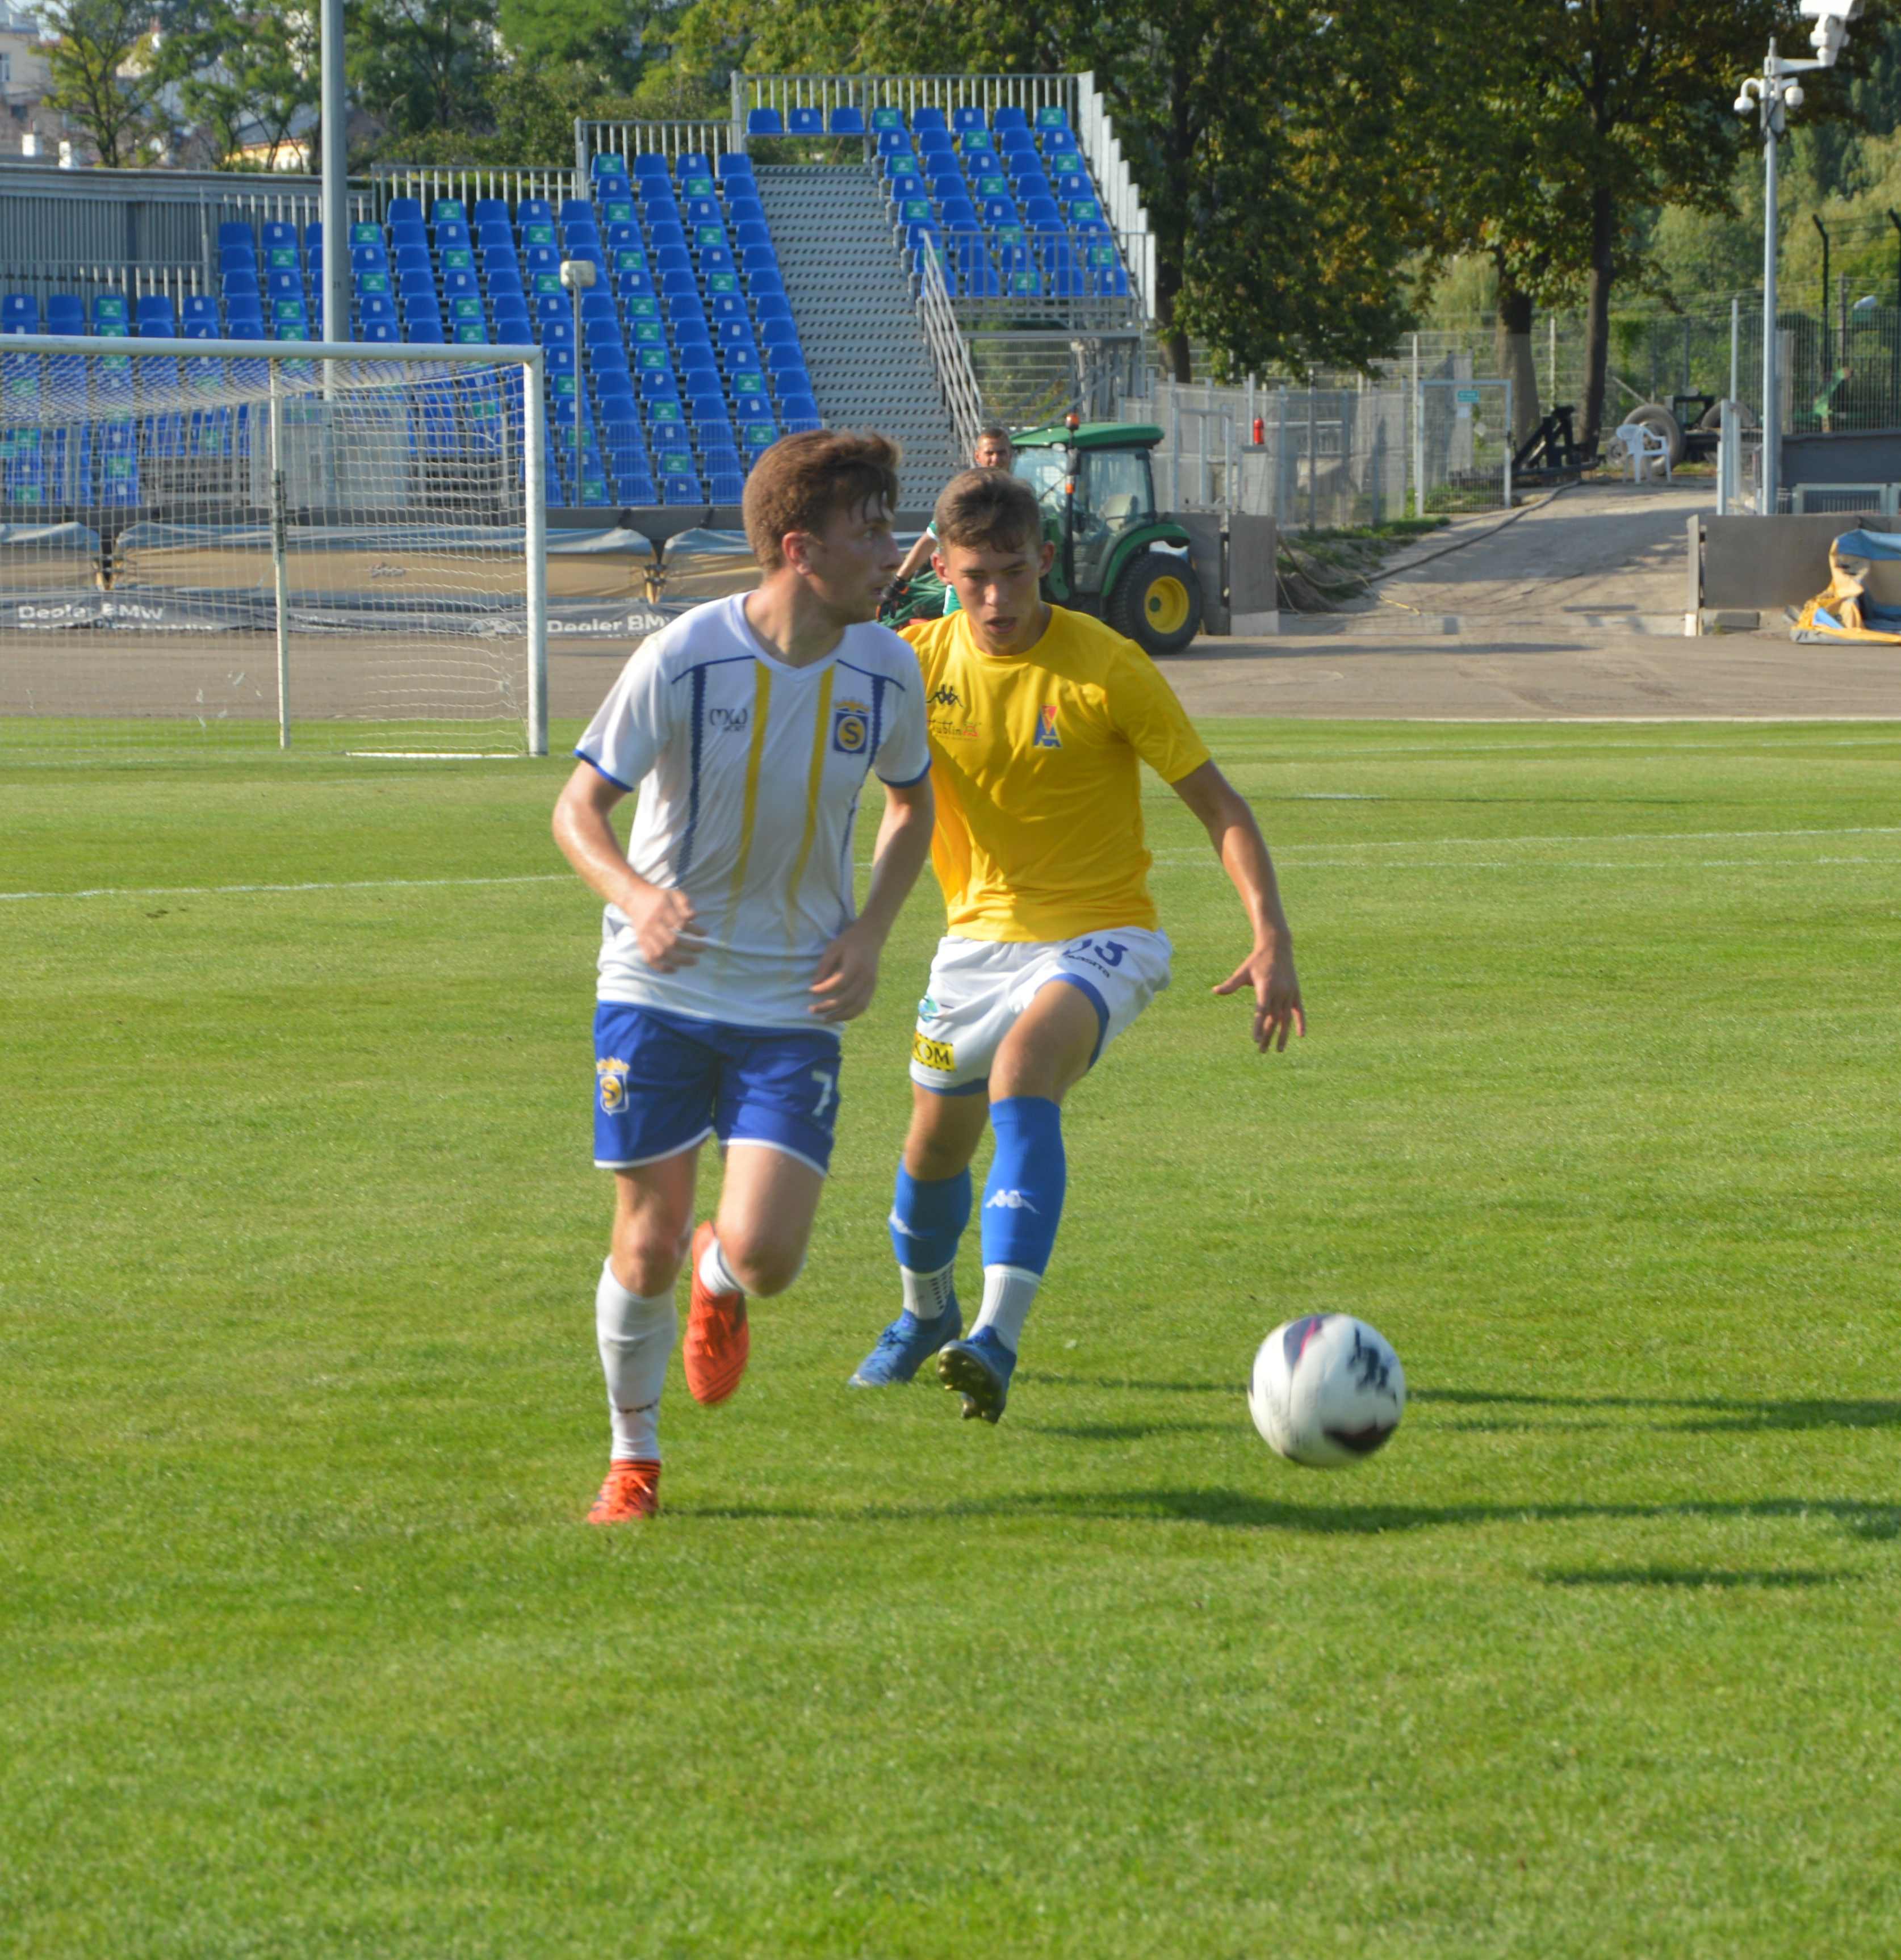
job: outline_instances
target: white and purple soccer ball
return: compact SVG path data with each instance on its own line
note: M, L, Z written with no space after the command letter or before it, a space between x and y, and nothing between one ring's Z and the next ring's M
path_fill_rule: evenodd
M1255 1358L1249 1389L1250 1411L1261 1436L1275 1452L1296 1464L1316 1468L1349 1467L1362 1462L1384 1446L1402 1420L1406 1395L1404 1372L1395 1350L1375 1329L1351 1316L1335 1313L1304 1316L1278 1326L1263 1342Z

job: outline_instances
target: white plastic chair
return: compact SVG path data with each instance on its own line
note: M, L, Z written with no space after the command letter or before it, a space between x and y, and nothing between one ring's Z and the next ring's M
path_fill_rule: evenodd
M1668 436L1648 423L1632 422L1619 426L1615 434L1631 459L1633 482L1640 484L1652 479L1648 464L1661 460L1665 481L1673 481Z

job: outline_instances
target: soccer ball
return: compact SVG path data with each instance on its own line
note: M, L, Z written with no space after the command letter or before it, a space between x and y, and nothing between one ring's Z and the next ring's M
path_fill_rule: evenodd
M1291 1461L1310 1468L1345 1467L1360 1462L1383 1446L1399 1423L1406 1398L1404 1372L1394 1349L1371 1325L1345 1314L1320 1314L1286 1322L1268 1336L1255 1357L1249 1391L1250 1409L1257 1430L1272 1449Z

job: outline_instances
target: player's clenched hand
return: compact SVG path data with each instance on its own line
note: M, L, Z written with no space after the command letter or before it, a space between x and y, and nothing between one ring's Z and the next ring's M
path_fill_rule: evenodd
M848 928L829 944L820 959L810 991L814 998L809 1012L826 1022L840 1023L857 1017L870 1005L877 984L880 945L858 926Z
M623 905L644 962L655 972L671 972L695 964L705 943L689 899L680 890L650 886L645 894Z
M1216 996L1225 996L1250 985L1256 1000L1252 1037L1259 1052L1285 1051L1291 1032L1305 1036L1304 1010L1291 950L1278 947L1256 947L1228 978L1212 989Z

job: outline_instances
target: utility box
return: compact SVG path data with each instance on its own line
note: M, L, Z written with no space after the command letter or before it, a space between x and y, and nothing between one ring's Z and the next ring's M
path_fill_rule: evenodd
M1226 635L1230 631L1228 603L1225 587L1224 543L1222 517L1214 512L1170 513L1169 521L1177 523L1188 533L1202 600L1202 632L1212 635Z
M1226 558L1229 630L1232 634L1250 637L1272 636L1278 633L1278 586L1277 568L1278 523L1274 517L1236 514L1228 519Z

